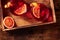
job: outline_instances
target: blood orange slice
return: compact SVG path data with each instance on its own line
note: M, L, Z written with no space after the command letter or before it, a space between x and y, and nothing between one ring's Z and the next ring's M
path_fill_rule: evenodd
M5 17L3 21L4 26L9 29L13 27L14 25L14 21L12 17Z
M38 7L34 7L33 10L33 14L36 18L40 18L40 9Z
M23 5L19 7L19 8L14 11L15 14L19 15L23 14L27 12L27 8L26 4L23 4Z
M38 3L34 2L29 5L32 6L32 10L33 14L36 18L40 18L40 7Z

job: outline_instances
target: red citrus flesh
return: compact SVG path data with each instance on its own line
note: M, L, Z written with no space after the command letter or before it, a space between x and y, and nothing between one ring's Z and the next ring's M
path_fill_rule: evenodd
M3 21L4 26L7 28L12 28L14 25L14 21L12 17L5 17Z
M40 18L40 8L39 7L35 7L34 9L33 7L33 14L36 18Z
M36 18L40 18L40 7L38 3L34 2L29 5L33 8L32 9L33 14Z
M13 12L15 12L15 14L19 15L23 14L27 12L27 8L26 4L24 4Z

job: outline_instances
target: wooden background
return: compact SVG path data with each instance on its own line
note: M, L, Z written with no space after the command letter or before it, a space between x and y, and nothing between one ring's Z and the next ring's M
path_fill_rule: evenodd
M7 32L4 32L0 30L0 40L60 40L60 9L59 5L56 4L59 4L59 1L55 2L57 1L54 0L55 8L56 12L55 10L56 14L56 16L57 22L53 24L46 25L33 27L24 29L20 29Z

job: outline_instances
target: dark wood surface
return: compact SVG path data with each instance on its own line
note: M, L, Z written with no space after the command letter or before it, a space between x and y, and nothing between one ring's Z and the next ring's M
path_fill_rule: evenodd
M60 11L58 10L54 11L56 12L56 16L57 22L53 24L46 25L33 27L24 29L19 29L11 31L5 32L4 32L0 30L0 40L60 40Z

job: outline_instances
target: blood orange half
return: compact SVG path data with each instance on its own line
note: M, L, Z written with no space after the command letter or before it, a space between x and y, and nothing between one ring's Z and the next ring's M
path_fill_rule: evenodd
M24 4L23 5L19 7L19 8L14 11L14 12L16 15L20 15L26 13L27 11L27 6L28 5Z
M9 29L13 27L14 25L14 21L12 17L7 16L7 17L4 18L3 23L5 27Z
M39 18L40 18L40 7L38 3L34 2L29 5L32 7L32 10L34 17Z
M38 7L34 7L33 10L33 14L36 18L40 18L40 9Z

